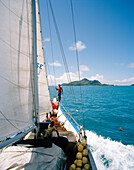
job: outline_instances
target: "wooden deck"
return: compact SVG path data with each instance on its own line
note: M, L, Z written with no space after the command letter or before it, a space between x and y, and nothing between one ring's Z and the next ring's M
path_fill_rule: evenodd
M62 136L67 138L69 142L76 142L76 138L73 132L72 131L68 131L59 123L57 118L55 117L57 116L52 116L50 120L53 121L54 121L54 125L57 129L59 133L59 136ZM25 138L28 139L34 139L35 137L35 133L31 132L33 133L31 133ZM52 132L52 137L57 137L57 133L56 132Z
M59 136L62 136L67 137L68 141L71 142L76 142L76 138L73 132L69 131L68 131L63 127L62 126L58 121L58 119L56 119L56 116L52 116L51 119L51 121L54 121L54 125L57 129L59 133ZM57 135L57 133L55 132L53 132L53 137L56 137Z

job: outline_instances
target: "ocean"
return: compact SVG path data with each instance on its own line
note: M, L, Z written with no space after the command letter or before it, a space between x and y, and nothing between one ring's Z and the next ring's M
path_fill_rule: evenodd
M134 86L82 86L80 94L80 87L76 86L72 87L68 86L63 86L63 93L61 102L65 107L72 115L79 124L83 126L86 131L88 147L89 147L92 153L97 166L98 170L125 170L134 169L134 109ZM55 88L51 86L50 89L51 97L57 96ZM120 126L124 130L122 131L119 130Z

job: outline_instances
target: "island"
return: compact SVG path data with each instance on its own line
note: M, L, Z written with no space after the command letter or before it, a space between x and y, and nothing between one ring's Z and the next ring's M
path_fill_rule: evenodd
M134 84L133 84L129 86L134 86Z
M115 85L103 84L101 83L97 80L92 80L94 81L89 80L86 78L83 79L79 81L73 81L69 83L63 83L62 86L113 86Z

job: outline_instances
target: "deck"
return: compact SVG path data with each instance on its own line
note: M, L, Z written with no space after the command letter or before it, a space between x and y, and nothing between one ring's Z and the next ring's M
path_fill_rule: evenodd
M56 117L57 116L52 116L51 119L51 121L54 121L54 125L57 129L59 133L59 136L63 136L67 138L69 142L76 142L76 138L73 132L72 131L68 131L63 127L62 126ZM53 137L56 137L57 136L56 132L53 132Z
M76 142L76 138L73 132L72 131L68 131L61 125L56 116L52 116L50 120L53 121L54 121L54 125L58 131L59 132L59 136L63 136L67 138L69 142ZM35 138L35 134L33 131L31 134L30 132L28 136L27 134L27 137L24 139L34 139ZM57 137L57 133L56 132L52 132L52 137Z

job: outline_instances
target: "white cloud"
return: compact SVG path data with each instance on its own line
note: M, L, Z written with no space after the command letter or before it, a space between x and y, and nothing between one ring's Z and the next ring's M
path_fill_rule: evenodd
M54 83L55 79L57 84L68 83L69 82L68 78L70 75L71 81L75 81L79 79L78 76L78 74L76 73L70 72L68 73L63 73L60 77L56 78L52 75L48 75L48 80L50 84L51 86L52 84L51 83L51 79Z
M97 74L94 76L92 76L88 79L93 80L97 80L102 82L103 80L104 82L104 76L102 75Z
M52 84L51 83L51 79L54 83L56 79L56 83L59 84L65 83L69 83L69 81L67 77L68 74L68 78L70 75L71 81L78 81L79 79L78 73L76 72L77 73L70 72L69 73L65 74L67 73L63 73L60 77L56 78L52 75L48 75L48 79L51 86ZM96 74L96 75L89 78L87 79L92 80L97 80L101 82L101 83L105 83L105 80L103 79L103 75ZM83 76L81 76L81 79L86 78ZM82 75L82 72L81 73Z
M127 65L127 68L134 68L134 63L131 63Z
M77 43L72 46L68 47L70 48L68 49L73 51L76 50L76 47L78 51L81 51L86 48L86 46L82 41L78 41Z
M92 76L88 79L91 80L97 80L101 82L103 84L118 85L129 85L134 84L134 77L128 78L129 79L115 80L108 80L104 79L104 76L102 75L97 74L94 76Z
M46 42L50 42L50 38L47 38L43 41Z
M51 63L47 63L51 66L60 67L62 66L61 63L60 64L57 60L56 62Z
M134 77L132 77L130 78L121 80L117 80L113 81L116 83L114 84L121 85L129 85L134 84Z
M104 79L104 76L102 75L96 74L96 75L89 78L89 80L98 80L99 81L103 84L118 85L129 85L134 84L134 77L128 78L129 79L115 80L108 80Z
M80 71L83 72L89 72L91 70L87 67L89 66L84 65L80 65Z
M87 77L87 79L92 80L97 80L101 82L103 84L118 85L129 85L134 84L134 77L124 79L120 80L108 80L104 79L104 76L99 74L94 75L96 76ZM51 78L54 83L55 81L55 79L57 84L67 83L69 82L67 76L66 72L65 74L64 72L61 76L56 78L52 75L48 75L48 79L50 83L51 83ZM79 79L77 71L76 73L71 72L67 74L70 75L71 79L71 81L78 81ZM85 78L84 74L81 72L80 72L82 76L81 75L81 79ZM51 85L53 84L49 84Z

